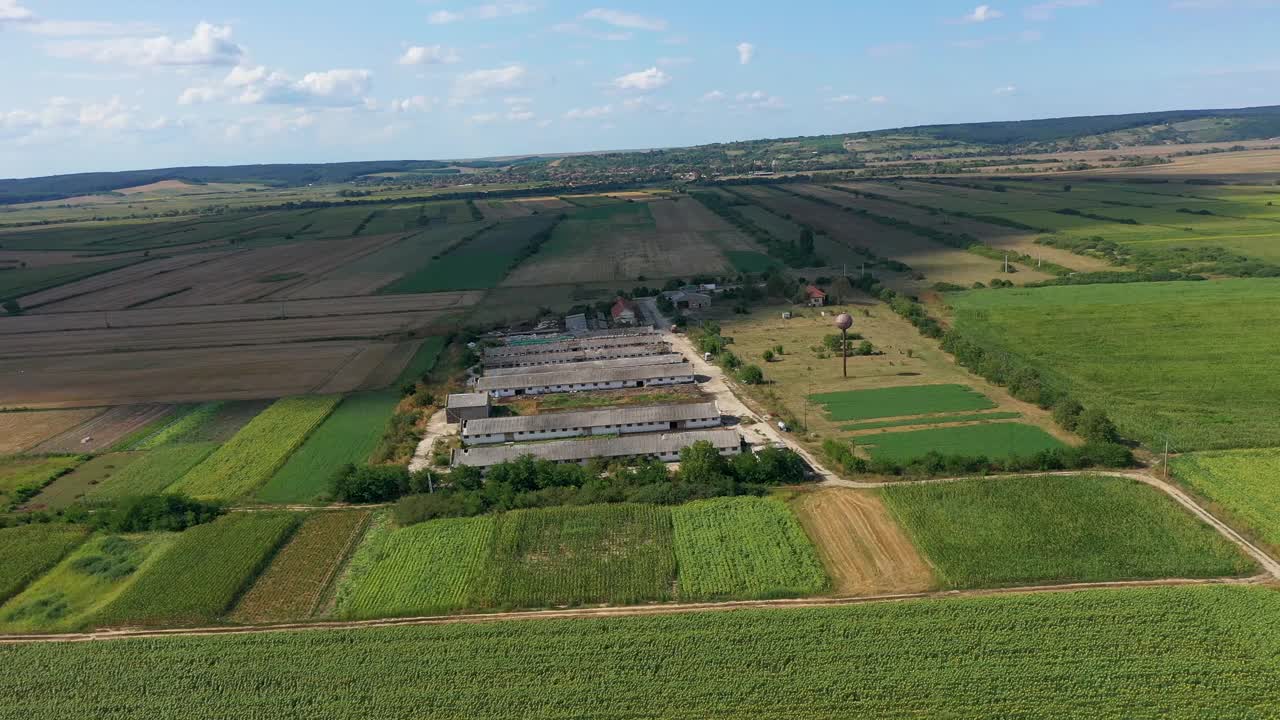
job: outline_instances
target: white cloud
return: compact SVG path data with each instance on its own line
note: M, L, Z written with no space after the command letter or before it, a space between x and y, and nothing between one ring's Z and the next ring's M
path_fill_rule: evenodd
M726 99L726 94L719 90L713 90L704 94L701 98L701 102L719 102Z
M17 0L0 0L0 23L12 23L27 22L35 20L35 14L28 9L18 4Z
M984 4L978 6L972 11L959 19L959 23L981 23L1000 18L1004 15L1002 12L993 8L989 5Z
M869 98L868 102L875 104L887 104L889 101L887 97L882 95L877 95Z
M517 122L525 122L536 118L535 113L527 109L512 109L505 116L508 121Z
M432 13L428 16L428 24L448 24L468 20L488 20L531 13L538 9L535 4L524 2L503 2L486 4L467 8L459 11L439 10Z
M734 109L751 111L756 110L776 110L786 108L785 103L779 98L768 94L760 90L739 93L735 98L736 104L732 106Z
M264 66L237 66L230 71L220 86L201 86L186 88L179 98L179 104L192 104L222 100L229 100L238 104L320 105L346 107L369 104L368 94L372 85L372 74L369 70L351 69L339 69L307 73L298 81L284 73L270 70Z
M843 95L834 96L827 99L828 103L840 104L856 102L860 101L860 97L856 95L846 94L841 94Z
M437 101L433 98L429 98L421 95L416 95L402 99L393 99L390 103L389 107L392 112L405 113L415 111L428 111L434 107Z
M1055 15L1057 10L1075 8L1097 6L1102 0L1050 0L1028 7L1024 12L1025 17L1030 20L1043 21L1051 20Z
M568 120L579 120L596 119L608 116L613 113L614 109L612 105L605 105L596 107L580 108L574 108L565 113L564 118Z
M232 31L229 26L216 26L206 22L199 22L190 38L179 40L166 36L146 38L125 38L97 41L76 41L59 43L49 47L50 52L57 57L84 59L101 63L122 63L140 66L236 65L244 56L246 50L231 40Z
M346 100L361 100L367 95L372 83L372 73L367 70L343 69L328 70L330 71L308 73L299 81L293 85L293 89L307 96L318 98L336 100L340 104L346 104Z
M212 102L221 98L222 94L217 88L205 86L187 87L178 98L178 104L183 105L190 105L207 103Z
M1010 84L996 88L993 92L993 94L1000 95L1016 95L1019 89L1015 86Z
M455 97L464 98L495 92L515 90L522 86L528 75L527 69L518 63L499 68L473 71L459 76L455 79L454 91Z
M622 41L629 40L633 33L622 31L598 32L574 22L554 24L551 29L555 32L574 35L598 40L613 41Z
M749 64L753 60L756 49L753 44L746 42L741 42L735 47L738 55L739 63L743 65Z
M140 118L141 107L128 104L117 95L105 101L81 100L54 96L37 109L0 112L0 137L19 146L62 141L72 138L117 138L127 133L140 133L162 130L173 124L164 116Z
M665 31L669 25L664 19L646 17L617 10L610 9L594 8L583 14L584 19L594 20L618 27L630 29L652 31Z
M627 90L638 90L645 91L657 89L669 84L671 77L666 73L655 66L644 70L627 74L614 79L612 83L616 88Z
M488 124L496 121L500 116L496 113L489 112L487 113L481 113L472 115L468 118L469 122L477 124Z
M442 64L453 64L460 61L460 57L456 50L439 45L429 46L410 46L397 61L400 65Z

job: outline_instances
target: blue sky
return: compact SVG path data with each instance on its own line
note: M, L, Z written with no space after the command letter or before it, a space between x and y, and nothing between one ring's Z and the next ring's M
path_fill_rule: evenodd
M218 2L39 0L0 1L0 177L197 164L449 158L650 147L863 130L903 125L1280 103L1280 47L1275 43L1280 7L1278 0L1037 0L983 4L937 0L902 2L636 2L524 0L485 3L445 0Z

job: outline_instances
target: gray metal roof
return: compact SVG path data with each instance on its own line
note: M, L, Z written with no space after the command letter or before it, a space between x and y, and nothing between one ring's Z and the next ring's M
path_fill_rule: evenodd
M651 365L660 365L685 362L685 357L679 353L665 353L661 354L596 360L504 368L490 368L485 370L485 375L492 377L525 374L538 374L565 370L588 369L599 369L621 367L631 367Z
M659 454L677 451L700 441L707 441L720 450L737 447L743 442L735 429L719 429L669 433L636 434L622 437L556 441L539 443L483 446L454 450L453 465L465 465L482 468L517 459L525 455L531 455L539 459L558 461L580 461L595 458L607 458Z
M556 430L568 428L585 428L632 423L672 422L720 417L720 412L715 402L671 404L651 406L625 406L605 409L510 417L479 419L468 421L463 428L463 436L487 435L491 434Z
M671 352L671 344L664 342L657 342L650 344L632 345L600 349L567 351L538 354L516 355L484 358L484 365L489 366L501 365L508 366L539 366L545 364L562 364L568 362L576 362L667 354Z
M459 408L482 407L489 404L489 397L486 393L480 392L470 393L449 394L447 402L447 408Z
M629 381L640 381L694 375L692 366L687 363L673 363L661 365L651 365L634 367L573 369L571 365L562 366L555 372L528 373L502 376L488 376L479 378L475 386L478 391L484 391L590 383Z
M513 346L490 347L484 350L484 357L503 357L515 355L541 354L567 351L649 344L655 341L652 333L636 335L583 338L553 342Z

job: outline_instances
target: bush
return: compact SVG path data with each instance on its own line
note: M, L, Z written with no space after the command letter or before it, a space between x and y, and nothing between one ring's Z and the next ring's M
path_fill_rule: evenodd
M201 501L179 494L138 496L122 498L114 505L94 514L92 518L94 527L114 533L128 533L154 531L179 531L214 520L226 511L222 503Z
M766 349L762 356L765 362L772 362L775 357L774 352L770 349Z
M1083 411L1079 416L1075 431L1087 440L1099 442L1114 443L1119 436L1113 423L1102 411L1095 408Z
M396 499L408 493L410 489L410 476L406 467L395 465L381 465L357 467L348 463L339 469L333 481L333 495L338 501L350 503L378 503Z
M1077 401L1071 398L1063 397L1053 407L1053 418L1057 424L1069 431L1075 431L1081 414L1084 410L1081 404Z
M764 377L763 372L757 365L747 365L738 372L738 379L742 382L749 385L758 385L764 383Z

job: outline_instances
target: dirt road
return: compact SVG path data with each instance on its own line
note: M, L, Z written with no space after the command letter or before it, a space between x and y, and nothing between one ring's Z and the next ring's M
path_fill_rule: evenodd
M441 409L434 414L429 420L425 435L416 449L413 457L409 464L408 468L411 473L430 467L432 459L431 455L434 444L439 438L449 435L454 434L455 430L447 421L445 410Z

